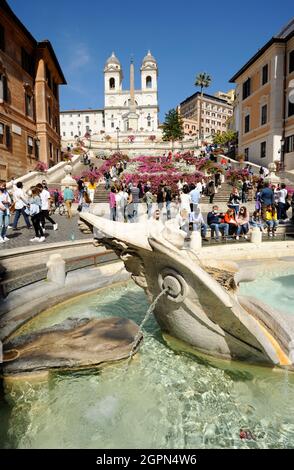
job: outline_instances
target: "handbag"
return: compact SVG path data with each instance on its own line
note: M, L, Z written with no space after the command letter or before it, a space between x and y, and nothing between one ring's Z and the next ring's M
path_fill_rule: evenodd
M82 211L82 204L79 204L77 208L77 211L80 212Z
M13 214L14 213L16 209L15 208L15 202L13 202L10 207L10 213Z

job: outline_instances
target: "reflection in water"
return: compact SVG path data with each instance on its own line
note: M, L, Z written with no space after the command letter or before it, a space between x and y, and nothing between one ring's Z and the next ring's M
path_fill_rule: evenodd
M123 378L124 363L114 364L100 371L92 370L52 374L49 381L40 384L26 381L19 381L5 387L7 405L0 404L0 447L39 448L193 448L237 447L241 448L292 447L294 436L294 374L289 374L286 381L285 371L274 371L238 363L215 362L200 356L196 358L187 352L177 352L166 346L154 318L150 318L144 329L144 339L139 353L132 362L127 374L127 380ZM60 322L69 317L87 317L125 316L139 324L148 307L144 293L130 282L128 285L85 296L48 311L32 322L24 331L28 332ZM257 440L240 439L240 428L249 429ZM7 427L2 424L5 416L10 418Z

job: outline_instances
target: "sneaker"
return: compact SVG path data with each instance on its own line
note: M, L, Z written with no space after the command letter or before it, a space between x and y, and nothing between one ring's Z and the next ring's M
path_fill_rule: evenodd
M5 243L4 239L1 237L0 238L0 243Z
M11 240L9 238L5 236L5 237L3 238L4 242Z
M236 240L238 241L239 240L239 236L236 236Z
M215 238L215 242L219 242L220 241L219 238Z
M270 232L269 235L269 237L273 237L273 233Z
M45 241L45 237L43 236L44 237L40 237L38 240L40 243Z
M37 237L32 238L34 239L30 239L30 242L38 242L39 240L39 238Z
M248 236L246 235L244 235L244 239L247 240L248 238Z
M12 229L13 227L9 225L8 224L7 229Z
M55 230L55 232L58 228L58 224L57 223L53 225L53 230Z
M46 230L45 227L42 227L43 234L44 233L45 233Z

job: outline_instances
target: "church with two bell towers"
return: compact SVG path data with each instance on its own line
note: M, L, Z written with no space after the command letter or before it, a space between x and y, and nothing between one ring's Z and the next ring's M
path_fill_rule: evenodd
M157 132L158 128L158 114L159 110L158 103L158 90L157 86L158 72L157 62L149 50L142 62L141 69L141 90L135 90L134 65L132 60L130 66L130 90L123 90L123 70L120 62L114 53L107 59L104 69L104 94L105 98L104 109L104 114L105 132L110 135L118 130L123 133L148 133Z
M60 112L60 126L64 146L89 133L96 140L104 140L107 135L116 139L118 135L127 137L131 135L136 135L138 141L143 141L152 135L160 138L162 131L158 127L159 108L158 103L158 69L157 62L149 50L142 62L140 70L141 74L141 89L135 89L135 76L133 59L130 64L130 90L123 89L123 70L119 60L114 53L107 59L104 68L104 109L73 109Z

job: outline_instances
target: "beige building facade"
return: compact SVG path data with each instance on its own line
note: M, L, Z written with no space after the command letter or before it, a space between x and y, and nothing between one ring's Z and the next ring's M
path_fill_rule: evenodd
M20 176L34 168L39 160L51 167L60 160L59 92L59 85L67 84L51 44L48 40L37 42L13 12L5 0L0 0L0 177L6 179Z
M235 98L235 89L232 89L227 92L225 92L219 91L214 94L215 97L222 99L226 101L230 104L233 105Z
M265 166L274 161L279 161L286 170L294 169L294 18L288 25L276 36L266 43L232 78L229 82L237 84L234 116L239 138L239 153L244 154L245 160Z
M201 99L201 92L197 92L189 97L187 99L180 103L178 109L181 116L184 120L193 120L196 124L196 130L191 129L198 137L199 133L199 125L200 107L201 109L201 136L205 139L212 137L216 134L226 132L228 128L228 120L232 117L233 111L233 107L227 101L205 93ZM190 123L192 127L194 124Z

